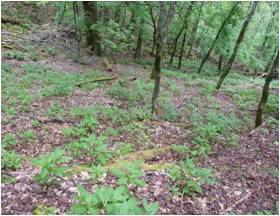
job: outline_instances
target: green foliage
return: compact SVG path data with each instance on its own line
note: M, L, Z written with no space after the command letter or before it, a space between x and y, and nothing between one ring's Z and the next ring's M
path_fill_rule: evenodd
M36 128L38 128L42 125L41 124L38 120L34 119L36 120L32 120L32 126Z
M5 169L9 169L14 170L19 169L21 166L21 156L13 151L7 151L3 149L2 148L1 157L1 168Z
M177 85L173 80L166 80L166 83L168 87L169 91L171 91L174 96L179 96L181 94L181 90L180 89Z
M149 215L156 215L156 214L158 211L159 210L159 206L158 202L152 203L151 202L150 206L145 198L143 200L143 206L146 214Z
M63 129L63 133L65 137L77 137L77 138L82 136L86 136L88 133L92 133L95 128L97 127L98 123L98 121L92 116L94 115L83 115L85 116L83 120L80 123L80 124L75 127L71 128L65 128Z
M25 142L29 142L35 139L35 135L33 131L31 130L25 130L27 131L23 131L19 133L20 138L24 140Z
M3 53L3 57L7 59L15 59L19 61L20 61L24 60L24 56L22 52L18 51L14 52L7 52Z
M177 119L178 115L176 106L173 104L170 98L163 97L159 97L158 101L159 105L162 110L163 114L162 113L162 118L167 121L175 121Z
M35 139L35 135L33 131L31 130L28 130L20 132L19 136L26 142L30 142Z
M105 164L112 156L112 152L107 148L107 144L105 143L107 139L107 138L103 136L97 137L93 134L89 135L90 136L80 138L78 141L73 142L68 145L68 149L72 152L72 154L79 158L83 158L87 157L96 164L100 163L101 164Z
M90 173L90 177L93 181L97 181L98 180L104 175L105 171L100 165L94 166L96 165L92 165L90 168L91 174Z
M173 182L177 183L174 190L180 193L185 194L191 195L193 193L202 193L202 188L200 187L204 184L212 184L216 182L212 173L212 169L208 168L201 168L197 167L193 164L192 160L184 160L186 161L181 161L178 166L171 167L169 173L171 178Z
M16 139L14 134L10 133L7 133L3 136L1 144L1 148L5 148L9 146L14 145L16 143Z
M48 54L52 56L56 56L57 52L55 48L53 47L47 47L46 49Z
M133 150L133 145L129 143L120 143L118 148L117 151L119 155L125 155L132 152Z
M143 162L144 161L135 161L132 163L126 163L128 162L123 163L121 168L113 168L112 170L113 176L114 174L117 178L118 176L118 184L126 186L126 185L131 184L142 187L146 184L144 180L140 179L141 175L142 177L144 173L142 172L140 167Z
M64 156L65 152L61 149L55 149L53 152L47 155L44 154L40 155L38 159L36 159L32 160L32 163L40 168L40 173L33 178L41 184L48 184L57 177L61 177L66 176L66 171L69 169L65 166L61 165L67 162L72 159L69 157Z
M50 207L43 205L38 205L34 211L33 212L34 215L54 215L56 214L58 210L54 207Z
M171 148L172 150L173 151L180 155L182 159L183 158L186 158L190 152L190 151L189 147L184 145L180 145L172 144Z
M50 86L45 88L41 90L40 94L45 97L58 96L65 96L69 94L72 91L73 87L67 83L61 81L60 83L59 80L56 84L50 85Z
M45 113L46 116L52 118L56 119L63 120L64 116L64 110L60 103L55 101L55 102L52 103L50 107L49 107Z
M135 197L131 196L128 192L126 188L121 186L114 189L108 186L106 187L101 187L97 188L94 194L88 193L82 185L78 185L78 196L75 197L78 203L74 205L69 209L68 214L77 214L81 215L86 214L101 214L102 211L104 214L115 215L124 215L147 214L156 214L158 210L158 203L154 203L148 204L144 198L143 203L144 209L140 208L138 203Z

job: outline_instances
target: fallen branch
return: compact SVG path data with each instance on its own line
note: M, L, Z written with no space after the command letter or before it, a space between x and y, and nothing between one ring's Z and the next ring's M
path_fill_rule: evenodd
M18 50L24 52L30 52L28 50L18 45L16 46L4 44L3 47L4 48L5 48L13 50L17 49Z
M107 81L118 79L118 76L112 76L114 77L101 78L93 80L91 80L89 81L76 84L74 85L80 87L82 86L80 85L85 85L86 84L98 82Z
M68 120L54 119L50 119L42 120L34 117L30 117L31 119L36 120L40 123L42 124L55 123L61 124L66 123L75 123L74 121Z
M14 36L15 37L23 39L28 40L35 42L39 42L40 43L45 41L40 40L36 40L31 38L20 36L16 34L8 32L1 32L1 34Z

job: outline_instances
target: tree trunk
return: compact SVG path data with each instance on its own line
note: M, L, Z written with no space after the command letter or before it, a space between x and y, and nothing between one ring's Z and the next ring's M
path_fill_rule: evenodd
M194 43L195 43L195 37L196 33L200 18L201 15L204 2L201 2L201 4L199 12L198 17L192 29L192 31L190 39L188 43L189 45L190 43L190 47L186 57L187 60L190 57Z
M152 113L156 113L157 108L158 110L157 103L157 99L159 94L160 86L160 75L161 65L160 67L161 62L161 58L163 47L165 43L165 40L171 20L174 14L176 2L159 2L160 6L160 13L158 23L158 27L156 43L156 54L154 66L151 74L150 78L155 80L155 84L153 93L152 98ZM167 9L167 5L169 5L168 11Z
M244 22L243 23L242 27L236 42L233 52L230 57L221 75L220 79L217 84L216 89L219 89L221 86L223 81L229 72L234 61L239 47L244 37L245 32L250 21L256 9L258 2L254 1L256 2L253 2L253 6L251 7L250 11L247 16Z
M99 13L98 4L97 2L93 2L83 1L83 7L85 14L85 21L87 29L86 32L87 45L90 46L91 46L92 51L97 55L99 56L103 56L102 55L101 38L99 32L91 28L91 26L99 22Z
M143 29L144 22L144 18L142 18L140 24L140 26L138 36L137 45L134 57L136 59L140 57L142 45L143 39L143 33L144 27Z
M218 71L220 74L222 67L222 65L223 57L220 53L219 60L218 67Z
M184 30L186 31L187 25L187 19L191 12L192 8L193 2L190 2L190 4L186 12L184 19L183 24L176 37L174 43L173 47L173 51L172 51L169 63L170 66L173 62L173 59L176 52L177 48L178 41L181 35Z
M211 46L206 55L203 59L201 63L197 72L198 73L200 73L202 69L203 66L209 57L211 53L211 52L215 45L224 27L227 23L229 19L230 19L236 8L239 3L240 2L236 2L229 13L225 20L223 22L218 32L217 33L215 38Z
M262 118L263 110L268 99L269 93L269 87L270 83L275 75L276 74L276 70L278 63L279 65L278 59L279 61L279 50L278 50L272 66L270 71L267 77L266 76L265 85L264 83L261 99L258 105L257 113L256 114L255 127L257 127L261 125L262 123Z
M176 68L180 69L181 67L181 63L184 52L185 45L186 39L187 30L188 26L187 19L188 16L191 12L192 10L193 2L193 0L190 4L188 9L187 12L188 15L185 18L184 27L184 34L181 47L179 58L178 67Z
M177 68L180 69L181 67L181 63L184 51L184 49L186 38L186 33L187 35L186 29L183 36L183 38L181 48L179 57L178 66Z
M173 47L173 50L170 57L169 65L171 65L173 63L173 59L176 52L177 46L178 41L180 36L182 33L184 29L184 23L181 29L180 29L175 39Z
M150 7L150 15L152 20L153 26L153 43L152 50L150 54L152 55L150 56L154 56L154 51L156 43L156 40L157 28L153 13L153 10L151 6Z

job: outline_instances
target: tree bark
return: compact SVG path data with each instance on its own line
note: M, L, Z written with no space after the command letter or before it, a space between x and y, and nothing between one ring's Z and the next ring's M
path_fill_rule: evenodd
M142 18L140 24L140 26L138 36L136 49L134 57L136 59L140 57L142 45L143 39L143 33L144 27L143 29L144 21L145 21L144 18Z
M181 35L184 29L184 23L183 25L179 31L175 39L173 47L173 50L170 57L169 65L171 65L173 63L173 59L176 52L178 42L179 38Z
M150 56L154 56L154 51L156 43L157 25L156 27L156 24L155 19L153 14L153 10L151 6L150 7L150 15L152 20L153 26L153 43L152 50L150 54L152 55Z
M276 74L276 69L279 63L279 50L278 50L272 66L270 71L268 75L265 80L265 85L264 83L261 99L258 105L257 113L256 114L255 127L257 127L261 125L262 123L262 118L263 110L268 99L269 93L269 87L270 83Z
M91 28L91 26L98 23L99 19L99 13L98 2L93 2L83 1L83 7L85 14L85 21L87 29L86 32L87 45L90 46L91 46L92 51L97 55L100 56L102 56L101 37L99 33L95 30Z
M187 27L187 19L191 12L192 8L193 2L190 2L190 4L188 8L184 17L184 19L183 24L176 37L174 43L173 47L173 51L172 51L169 63L170 66L173 62L173 59L176 52L177 48L178 41L182 33Z
M194 43L195 43L195 37L196 33L200 18L201 15L204 2L201 2L201 4L198 16L196 21L192 29L192 31L190 39L188 43L189 45L190 43L190 47L186 57L187 60L190 57Z
M222 65L223 57L220 53L219 60L218 67L218 71L220 74L222 67Z
M188 14L185 18L184 27L184 34L181 47L179 58L178 67L176 68L180 69L181 67L181 63L184 52L185 45L186 39L187 30L188 26L187 20L188 16L191 12L192 10L193 2L191 2L187 11L187 15Z
M200 73L202 69L203 66L209 57L211 53L211 52L215 45L219 37L219 36L224 28L224 27L227 23L229 19L230 19L236 8L239 3L240 2L236 2L230 11L228 15L224 21L223 22L220 28L217 33L215 38L211 46L206 55L203 59L201 63L197 72L198 73Z
M168 30L170 24L173 16L174 15L175 7L176 2L159 2L160 6L160 13L158 23L158 27L156 43L156 54L154 66L151 74L150 78L155 80L155 84L153 93L152 98L152 113L155 113L157 109L157 99L159 94L160 88L160 75L161 65L160 67L161 62L161 58L163 47L165 43L165 40ZM168 10L167 9L167 5L168 7L169 5Z
M244 22L243 23L242 27L236 42L235 46L233 50L233 52L230 57L221 75L220 79L217 84L216 89L218 89L221 87L222 83L229 72L234 61L239 47L244 37L245 32L250 21L255 11L258 4L259 3L255 1L254 3L253 1L253 5L250 10Z

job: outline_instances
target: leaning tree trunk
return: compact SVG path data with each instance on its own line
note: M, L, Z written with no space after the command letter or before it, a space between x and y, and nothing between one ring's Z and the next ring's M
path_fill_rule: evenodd
M223 57L221 53L219 57L218 67L218 71L220 74L222 67L222 65Z
M92 27L92 25L97 24L97 23L99 20L99 12L98 3L96 2L94 2L82 1L85 14L85 23L87 28L86 33L87 45L90 46L91 46L92 50L96 55L101 56L102 56L101 37L98 31L94 30Z
M230 19L236 8L239 3L240 2L236 2L229 13L225 20L223 22L218 32L217 33L215 38L211 46L206 55L203 59L201 63L197 72L198 73L200 73L202 69L203 66L209 57L219 37L219 36L224 28L224 27L227 23L229 19Z
M257 127L261 125L262 123L262 118L263 110L268 99L269 93L269 87L270 83L275 76L276 72L277 65L279 64L278 59L279 61L279 50L278 50L272 66L270 71L265 80L265 85L264 83L261 99L258 105L257 113L256 114L255 127Z
M216 89L218 89L221 87L222 83L229 72L234 61L239 47L244 37L245 32L250 21L256 9L258 2L255 1L252 6L249 13L248 14L243 24L237 40L232 54L231 55L222 73L220 79L217 84Z
M157 108L158 110L157 103L157 99L159 94L160 86L160 75L161 65L160 67L161 62L161 58L163 47L165 43L165 39L168 31L168 28L171 22L171 20L174 14L175 6L176 2L160 2L160 13L158 23L158 27L156 43L156 53L154 66L151 74L150 78L155 80L155 84L153 93L152 98L152 113L156 113ZM168 12L167 9L167 5L169 5Z
M200 18L201 15L204 2L201 2L201 4L199 12L198 17L192 29L191 37L190 38L188 44L190 44L190 47L186 57L187 60L191 54L193 46L195 42L195 37L196 33Z
M173 62L173 59L176 52L177 48L178 41L184 29L184 23L183 25L179 31L175 39L173 47L173 50L170 57L169 64L170 66Z

